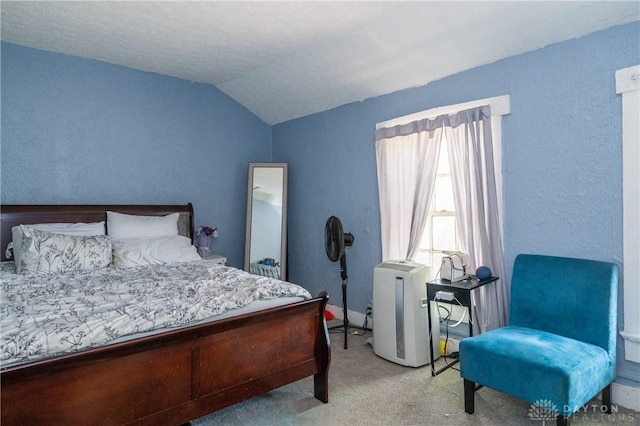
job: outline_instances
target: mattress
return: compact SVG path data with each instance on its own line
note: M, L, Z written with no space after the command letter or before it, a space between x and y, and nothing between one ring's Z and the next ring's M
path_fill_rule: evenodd
M253 275L238 269L201 260L197 261L128 268L116 268L112 266L98 270L55 275L39 274L17 274L12 262L0 262L0 330L0 362L2 367L136 338L169 330L265 309L311 298L307 290L295 284L267 277Z

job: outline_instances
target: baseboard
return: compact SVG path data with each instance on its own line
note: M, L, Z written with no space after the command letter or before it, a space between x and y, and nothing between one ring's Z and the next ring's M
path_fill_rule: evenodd
M640 388L633 387L617 383L613 383L612 388L612 403L637 411L640 411Z
M366 315L359 312L348 310L347 313L348 319L351 325L359 327L362 327L365 321ZM334 315L336 319L343 320L344 316L342 307L339 307L335 305L327 304L326 310L330 311ZM373 321L370 316L367 324L367 328L373 329Z

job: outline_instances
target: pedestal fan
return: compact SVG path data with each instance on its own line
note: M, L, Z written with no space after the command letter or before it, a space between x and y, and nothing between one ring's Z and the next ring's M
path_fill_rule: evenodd
M340 269L342 281L343 311L344 345L344 349L347 349L347 337L349 325L347 306L347 267L345 247L353 246L354 236L350 233L344 233L340 219L334 216L330 216L325 225L325 247L328 258L333 262L340 260Z

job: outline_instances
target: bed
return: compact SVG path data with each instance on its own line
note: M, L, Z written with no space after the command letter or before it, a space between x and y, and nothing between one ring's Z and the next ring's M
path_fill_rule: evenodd
M314 376L313 395L324 403L328 402L328 372L331 356L329 339L324 313L328 297L324 292L314 298L257 311L184 326L104 345L3 366L0 372L1 421L3 425L29 424L178 425L309 376ZM57 206L5 205L0 207L0 232L2 260L6 260L5 249L11 240L11 228L20 224L92 222L104 221L108 210L133 215L158 216L179 213L178 226L181 234L193 239L193 207L189 204L161 206L137 205L61 205Z

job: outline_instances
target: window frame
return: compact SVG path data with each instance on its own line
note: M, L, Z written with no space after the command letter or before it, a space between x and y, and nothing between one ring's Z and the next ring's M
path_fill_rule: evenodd
M625 343L625 359L632 362L640 363L640 317L636 308L640 305L640 241L640 172L637 166L640 162L640 124L637 119L640 114L640 64L615 71L616 93L622 95L622 109L621 113L622 129L623 169L622 173L623 187L623 300L624 308L624 330L620 331Z

